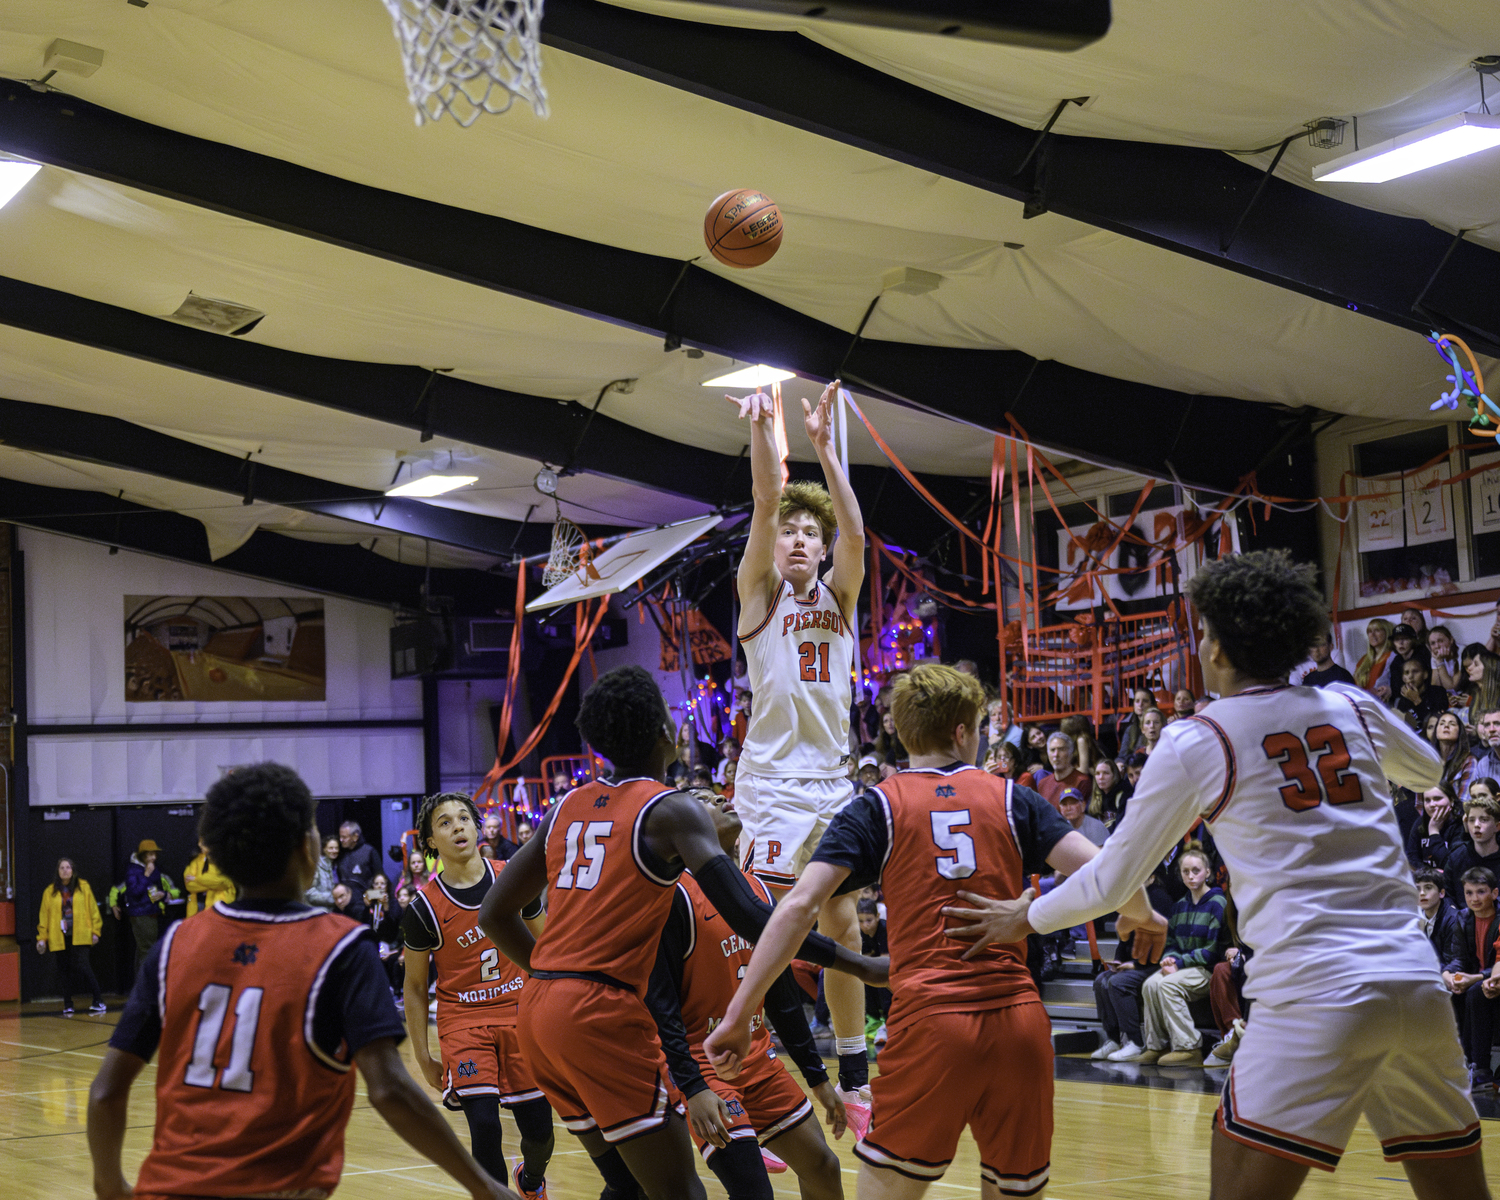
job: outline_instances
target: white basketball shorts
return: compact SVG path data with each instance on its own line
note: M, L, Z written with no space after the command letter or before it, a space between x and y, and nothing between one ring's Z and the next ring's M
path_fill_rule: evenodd
M1459 1156L1480 1149L1480 1122L1468 1090L1468 1077L1449 995L1434 981L1405 979L1357 982L1330 987L1327 992L1277 1005L1254 1004L1215 1117L1216 1128L1231 1139L1275 1155L1329 1171L1335 1170L1360 1115L1366 1115L1388 1161Z
M795 779L737 773L733 803L744 827L740 845L745 866L769 887L785 889L793 886L812 855L833 816L854 798L853 782L846 778Z

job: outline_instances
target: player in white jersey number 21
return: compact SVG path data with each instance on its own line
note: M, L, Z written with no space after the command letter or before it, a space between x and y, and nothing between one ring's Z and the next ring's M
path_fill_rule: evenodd
M1295 1195L1311 1167L1334 1171L1361 1114L1368 1118L1387 1161L1400 1162L1420 1200L1472 1200L1489 1196L1481 1162L1479 1129L1451 1007L1423 927L1386 780L1420 791L1437 785L1442 767L1434 752L1372 695L1351 686L1291 687L1286 678L1328 624L1312 567L1295 564L1284 551L1262 551L1208 563L1192 581L1188 593L1203 622L1199 658L1207 689L1219 696L1204 713L1168 726L1145 768L1124 820L1097 856L1045 898L1002 902L967 897L973 908L944 910L976 924L949 932L1003 942L1071 926L1120 907L1197 819L1206 821L1230 872L1243 938L1254 948L1244 992L1256 1001L1214 1117L1211 1194L1217 1200L1277 1200Z
M739 637L745 653L753 698L750 721L736 774L735 807L743 823L754 872L778 897L794 885L831 819L853 796L848 765L852 667L857 626L850 626L863 576L863 525L858 503L832 449L832 409L839 385L836 380L825 389L815 409L803 400L805 426L829 487L796 480L783 487L771 399L760 392L736 402L751 424L750 451L754 505L744 555L738 570ZM838 1090L856 1134L863 1136L868 1110L863 988L856 979L845 980L826 974L825 988L840 1061ZM855 952L861 947L854 895L831 899L820 914L820 931ZM819 568L831 550L833 566L820 581Z

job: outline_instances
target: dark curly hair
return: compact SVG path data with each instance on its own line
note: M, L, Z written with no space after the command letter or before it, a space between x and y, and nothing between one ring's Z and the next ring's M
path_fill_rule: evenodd
M482 825L482 819L472 797L466 792L442 792L426 797L420 807L417 819L418 847L425 854L430 852L428 840L432 835L432 822L437 808L444 803L454 802L463 804L469 811L477 831Z
M293 770L280 764L267 762L233 769L208 790L198 832L212 862L241 888L269 884L281 878L292 856L316 824L316 804L306 784Z
M639 666L632 665L615 669L600 677L583 697L575 724L586 743L622 772L631 772L644 766L664 727L670 720L660 689L651 674Z
M1313 642L1329 630L1329 618L1313 566L1295 562L1287 550L1269 549L1222 558L1205 564L1187 585L1189 598L1235 668L1252 679L1283 679L1291 669L1306 658Z

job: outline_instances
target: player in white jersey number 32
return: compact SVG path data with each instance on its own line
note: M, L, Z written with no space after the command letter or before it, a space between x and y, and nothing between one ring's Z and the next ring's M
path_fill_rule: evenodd
M737 402L751 423L750 450L754 504L745 551L736 576L740 607L738 633L746 658L753 699L750 720L736 775L735 807L742 820L753 872L779 897L795 884L832 817L853 797L848 763L851 684L856 629L849 625L863 579L863 523L856 498L832 450L832 415L838 380L826 387L816 408L803 401L805 428L825 474L828 489L802 480L783 485L771 399L760 392ZM827 975L825 988L839 1055L839 1089L856 1135L863 1135L868 1116L864 997L859 981ZM857 953L861 944L854 895L831 898L820 916L820 931ZM820 580L819 568L831 551L833 566Z
M1471 1200L1489 1196L1480 1155L1480 1131L1451 1007L1425 934L1387 780L1421 792L1438 784L1442 766L1433 751L1372 695L1351 686L1291 687L1286 677L1328 625L1313 571L1280 551L1262 551L1211 562L1192 581L1188 593L1203 622L1199 658L1206 685L1217 697L1203 714L1168 725L1145 768L1124 820L1097 856L1047 897L1004 902L968 897L973 908L944 910L975 922L951 932L987 943L1070 927L1120 907L1197 819L1206 821L1229 870L1243 938L1254 948L1244 992L1256 1001L1214 1117L1211 1194L1218 1200L1274 1200L1295 1195L1311 1167L1334 1171L1361 1114L1367 1117L1388 1161L1400 1162L1420 1200Z

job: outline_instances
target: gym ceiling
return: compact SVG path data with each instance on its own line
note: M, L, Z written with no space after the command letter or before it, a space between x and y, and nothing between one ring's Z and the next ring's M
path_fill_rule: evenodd
M1108 35L1071 54L684 2L547 0L542 64L551 117L518 106L472 125L414 123L389 18L379 0L0 0L0 150L45 167L0 213L0 518L342 594L411 602L428 566L460 589L499 593L493 575L513 554L546 549L554 505L532 486L543 465L558 471L561 512L593 535L689 517L748 498L744 428L709 378L754 362L788 369L791 403L839 374L895 451L949 507L967 512L987 496L993 432L1020 428L1051 455L1227 491L1338 415L1425 420L1445 374L1424 335L1434 326L1463 335L1483 357L1500 351L1500 149L1385 184L1314 184L1313 166L1364 146L1476 105L1475 57L1500 50L1493 0L1352 5L1343 0L1116 0ZM749 272L720 266L703 252L702 215L712 197L737 186L762 188L781 204L787 235L775 259ZM881 532L923 548L944 528L888 471L876 444L857 427L849 441L856 485ZM479 479L436 502L384 498L400 465L423 459ZM239 337L167 319L192 293L266 314ZM38 91L46 50L60 37L104 52L93 75L58 72ZM1346 122L1342 148L1314 149L1305 126L1327 116ZM902 267L942 277L918 295L883 286ZM793 459L811 458L799 421L789 422Z

